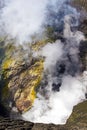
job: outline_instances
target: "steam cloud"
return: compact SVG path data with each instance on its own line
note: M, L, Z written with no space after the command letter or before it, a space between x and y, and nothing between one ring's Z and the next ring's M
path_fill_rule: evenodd
M79 60L79 47L80 41L85 39L82 33L78 31L72 32L70 26L71 22L70 21L71 17L67 15L64 20L65 20L64 29L64 36L66 39L64 43L59 40L54 43L53 44L49 43L42 49L41 55L45 56L46 58L44 65L45 69L45 74L48 74L44 78L42 82L41 86L38 93L37 92L37 97L31 110L30 110L24 114L23 115L24 119L27 120L32 121L36 123L48 123L61 124L65 124L72 111L73 107L74 106L85 99L85 94L87 90L87 83L86 78L87 72L84 72L82 77L81 75L80 77L81 71L81 64Z
M2 32L9 37L13 39L15 39L19 42L18 43L28 42L31 41L31 36L35 34L35 33L39 33L43 30L41 26L42 26L45 16L45 9L47 4L47 0L38 0L38 2L35 0L31 0L33 1L26 0L26 3L25 0L5 0L3 5L3 8L1 9L0 18L1 18L0 23L1 26L0 26L2 30L1 29L1 34ZM2 0L1 1L2 3Z
M87 74L86 70L81 76L81 65L79 57L79 46L81 41L85 39L83 33L80 32L76 30L77 24L78 26L80 14L76 11L76 9L67 4L69 0L31 0L33 1L27 0L4 0L4 2L1 0L0 21L0 34L7 37L12 39L16 39L18 43L23 44L27 42L32 42L32 36L36 35L38 36L43 35L44 30L49 26L54 28L54 34L56 34L56 37L59 33L63 36L62 37L61 39L57 39L54 43L49 43L42 48L38 53L37 56L41 55L41 56L45 57L44 68L43 80L42 80L40 88L38 90L37 97L32 108L27 112L22 115L23 119L34 122L45 123L64 124L72 112L73 106L82 101L85 100L85 94L87 90L86 85L87 87L87 82L86 80Z

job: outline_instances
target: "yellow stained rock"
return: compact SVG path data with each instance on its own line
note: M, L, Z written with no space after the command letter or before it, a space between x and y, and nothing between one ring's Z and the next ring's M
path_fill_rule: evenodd
M35 89L39 84L42 78L43 65L43 61L39 60L41 61L37 61L26 73L24 71L24 76L22 73L20 77L21 79L22 80L23 80L25 76L27 79L26 75L27 76L31 77L29 78L24 82L27 82L26 86L23 88L21 94L20 92L20 96L16 101L16 105L19 110L19 111L24 112L28 110L30 108L31 108L32 105L36 97L36 94ZM18 91L17 90L17 94L15 92L15 96L16 95L18 95ZM35 70L36 68L36 72Z
M31 47L33 51L38 51L40 49L48 43L50 42L51 43L52 42L51 39L44 39L46 40L39 41L34 44L33 43Z
M10 58L8 59L7 59L3 62L2 67L3 70L6 70L11 68L12 66L13 68L16 61L14 59Z
M5 101L9 99L9 101L9 103L11 99L11 102L15 102L15 105L19 111L23 113L24 112L31 108L33 104L36 97L36 87L38 87L42 79L42 77L44 66L44 61L42 57L37 57L37 58L32 60L32 54L29 58L29 60L31 56L31 62L30 62L26 64L26 60L25 62L23 59L24 50L23 52L21 51L20 50L19 55L13 54L15 53L11 51L12 47L10 47L10 53L8 49L6 55L6 56L4 60L3 61L2 66L3 78L6 82L6 86L8 89L8 95L9 97L4 96L3 101L5 100ZM46 44L45 42L41 42L36 45L34 45L37 51L38 51L38 49ZM7 89L2 89L5 90ZM7 97L8 99L6 99Z

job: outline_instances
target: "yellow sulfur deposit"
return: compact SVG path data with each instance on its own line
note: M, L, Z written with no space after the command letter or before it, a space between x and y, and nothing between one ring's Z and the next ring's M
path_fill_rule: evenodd
M5 70L10 69L13 65L14 67L15 61L15 60L11 58L8 59L7 59L3 62L2 66L3 70Z
M51 43L52 42L51 39L44 39L46 40L39 41L34 44L33 44L31 48L33 49L31 50L37 51L44 46L49 42Z
M25 71L23 75L23 72L20 76L21 80L22 80L26 77L27 78L27 75L29 80L27 82L27 79L25 80L25 84L23 85L27 84L26 85L22 90L21 88L22 91L18 99L16 98L18 97L15 96L15 99L17 99L16 101L16 105L19 110L23 112L27 111L30 107L31 108L32 105L36 97L36 94L35 89L39 84L42 78L43 65L43 61L42 60L38 61L26 72ZM14 95L18 95L19 94L14 93L16 94Z
M31 108L33 104L36 97L36 90L35 90L39 85L42 79L42 77L44 66L44 62L43 58L38 56L36 59L33 58L31 54L30 54L29 58L29 62L25 62L27 61L23 59L23 54L25 57L26 52L22 49L20 47L18 51L15 46L15 53L12 46L7 46L6 56L4 60L3 61L2 66L3 78L5 81L5 87L3 87L3 102L9 99L9 102L15 102L15 106L19 111L23 113L24 112ZM48 42L44 41L45 42L41 41L43 42L38 42L37 46L36 44L32 46L32 50L38 51L38 49L46 44ZM6 95L8 95L9 96L5 96L6 90L8 90Z

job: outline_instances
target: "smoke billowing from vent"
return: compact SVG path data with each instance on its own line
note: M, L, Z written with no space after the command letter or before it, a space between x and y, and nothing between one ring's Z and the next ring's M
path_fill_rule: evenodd
M85 99L85 94L87 90L86 85L87 85L85 81L85 84L84 82L86 79L86 72L83 73L83 76L79 76L81 75L81 65L79 55L79 47L80 41L84 40L85 39L82 33L78 31L72 32L71 29L71 22L70 22L72 18L68 14L64 19L64 24L63 37L65 38L64 42L58 40L54 43L53 44L49 43L42 49L42 53L41 51L40 54L46 57L45 63L44 64L45 70L45 75L43 79L42 83L39 90L37 94L37 97L31 110L30 110L24 114L23 115L24 119L27 120L32 121L36 123L47 123L62 124L66 123L66 121L72 112L73 106L82 101Z
M67 0L35 0L29 1L31 0L4 0L4 2L1 0L2 4L0 12L0 28L1 28L0 32L1 36L6 36L10 39L16 39L18 43L24 44L24 43L28 42L32 42L32 37L34 36L38 36L37 38L43 35L46 28L47 27L51 27L54 29L53 36L55 36L57 40L53 43L49 43L42 48L38 53L37 56L40 56L45 57L44 68L43 80L41 82L40 88L38 88L37 98L36 99L33 106L29 111L22 115L23 119L34 122L44 123L48 123L61 124L65 123L68 118L72 112L73 106L85 99L86 87L87 83L85 79L87 74L85 71L82 75L82 73L81 69L82 65L80 61L79 54L79 46L81 41L85 39L83 33L79 32L76 27L78 26L79 22L79 18L80 14L74 8L69 5ZM61 37L59 38L58 36L60 33Z

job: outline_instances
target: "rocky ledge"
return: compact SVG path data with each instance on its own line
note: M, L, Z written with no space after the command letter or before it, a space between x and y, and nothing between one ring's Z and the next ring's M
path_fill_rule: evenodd
M4 117L6 118L0 117L0 130L87 130L87 101L85 101L81 103L74 107L73 112L67 122L66 125L58 125L48 124L50 125L44 124L35 124L33 123L20 120L14 120Z

